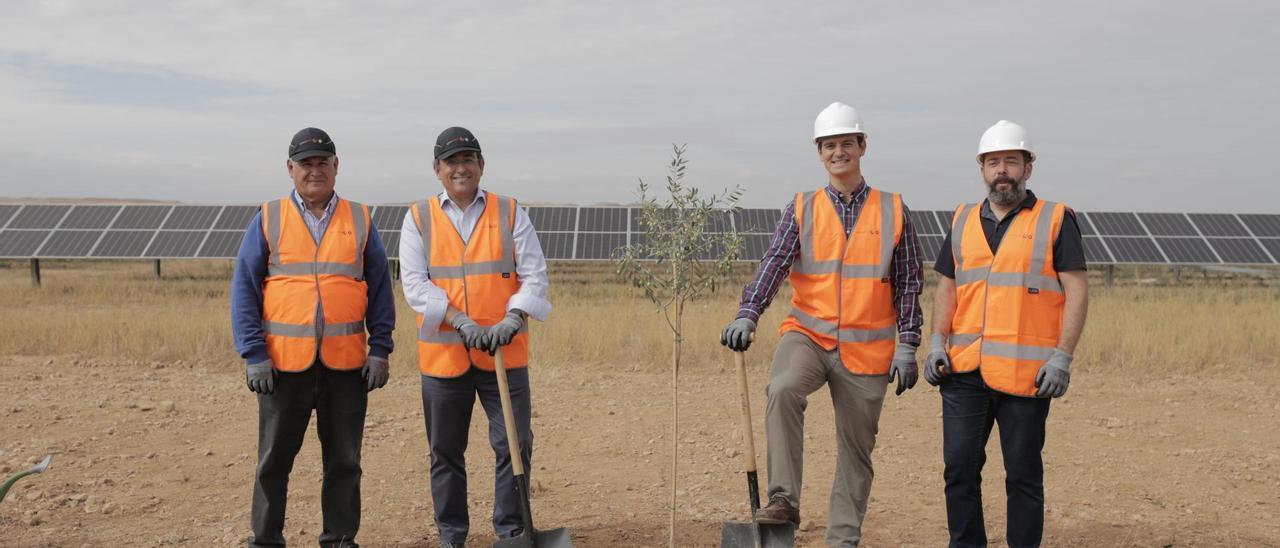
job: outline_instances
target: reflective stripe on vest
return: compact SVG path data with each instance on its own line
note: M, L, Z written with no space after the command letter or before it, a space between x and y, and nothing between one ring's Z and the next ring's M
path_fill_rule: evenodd
M980 204L968 204L958 208L952 224L952 252L955 259L957 306L952 322L954 331L949 337L949 354L955 371L962 372L979 369L987 385L999 391L1018 396L1031 396L1035 394L1034 378L1040 367L1052 354L1060 336L1062 312L1065 300L1060 282L1052 269L1051 252L1065 212L1065 205L1041 200L1033 208L1018 210L996 251L992 253L982 226Z
M520 287L516 274L514 235L515 200L486 192L483 211L467 241L463 242L460 233L444 212L439 197L414 203L411 212L421 235L431 281L447 293L450 307L463 311L481 326L491 326L505 318L507 303ZM449 325L442 323L435 334L427 337L423 314L418 314L418 363L422 374L435 377L457 377L473 366L490 372L494 369L493 357L483 352L465 349L459 334ZM525 367L528 357L528 327L523 325L509 345L502 349L508 368Z
M267 275L263 285L263 330L269 354L277 369L284 371L303 371L317 361L333 369L348 370L362 367L366 355L365 313L367 309L367 285L363 279L363 256L369 232L369 218L367 206L340 198L320 242L316 243L292 198L265 203L262 208L263 228L269 249Z
M797 194L794 207L800 232L800 257L792 266L790 280L793 287L793 308L780 327L780 332L800 331L825 349L839 349L842 364L856 374L887 374L895 345L897 320L892 301L892 286L889 282L893 251L902 235L901 200L896 194L869 188L866 200L851 232L846 237L840 215L823 190Z

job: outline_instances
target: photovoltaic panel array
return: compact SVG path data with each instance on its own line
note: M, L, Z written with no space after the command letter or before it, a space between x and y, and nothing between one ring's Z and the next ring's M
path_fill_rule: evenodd
M86 258L123 259L234 258L247 228L260 209L260 205L87 204L0 204L0 258ZM1109 212L1075 212L1083 236L1086 259L1092 264L1275 265L1280 257L1280 214ZM524 206L548 260L608 260L619 247L644 242L640 207ZM757 261L765 255L782 215L781 209L751 208L716 213L703 228L714 234L736 229L744 236L740 256L743 261ZM924 262L935 262L950 228L953 210L912 210L911 220L920 240ZM371 218L390 257L398 258L401 225L409 209L406 204L370 205Z

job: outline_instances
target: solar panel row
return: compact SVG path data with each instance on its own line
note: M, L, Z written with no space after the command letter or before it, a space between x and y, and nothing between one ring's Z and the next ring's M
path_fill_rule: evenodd
M260 208L246 205L202 205L0 204L0 258L234 258L245 228ZM1083 234L1087 261L1097 264L1275 264L1280 257L1280 214L1077 212L1077 220ZM536 206L526 207L548 260L607 260L623 245L644 242L640 208L612 207ZM757 260L764 255L782 212L776 209L744 209L716 214L703 227L711 233L737 229L745 239L739 255L745 260ZM953 211L911 211L911 220L919 236L925 261L934 262L941 248ZM371 206L372 219L391 258L398 258L399 229L409 208L404 205ZM709 259L712 251L702 252Z

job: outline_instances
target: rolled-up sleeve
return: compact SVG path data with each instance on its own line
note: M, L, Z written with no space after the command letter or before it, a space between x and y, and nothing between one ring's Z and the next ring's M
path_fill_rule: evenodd
M516 249L516 272L521 285L518 291L508 301L507 310L517 308L525 312L529 317L545 322L553 308L548 298L548 277L545 257L535 230L526 211L517 205L513 236Z
M428 262L421 235L411 209L406 214L402 227L399 245L399 254L402 288L407 304L416 312L425 316L421 333L427 336L435 334L443 321L448 307L448 297L444 290L430 281Z

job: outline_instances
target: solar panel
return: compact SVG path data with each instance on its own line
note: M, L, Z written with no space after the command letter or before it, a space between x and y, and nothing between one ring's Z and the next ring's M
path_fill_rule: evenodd
M917 211L913 210L910 212L913 227L919 235L944 234L937 222L936 216L931 211Z
M781 211L776 209L741 209L735 213L734 218L736 230L742 233L771 234L776 230L777 225L781 219Z
M61 223L60 228L65 229L105 229L121 210L121 206L115 205L76 205Z
M56 227L65 215L72 207L68 205L27 205L9 222L8 229L51 229Z
M946 210L944 211L934 211L937 217L940 225L944 230L943 235L949 233L952 227L952 218L954 215L954 210Z
M742 260L758 261L762 259L771 241L772 236L764 234L745 234L742 255Z
M711 211L707 217L703 227L704 232L720 233L729 232L734 229L732 228L730 212L720 210L716 211Z
M0 228L3 228L14 214L23 206L19 205L8 205L0 204Z
M242 231L246 229L253 218L260 210L261 206L226 206L212 228L216 230L237 230Z
M572 259L574 248L574 234L571 232L546 232L544 233L538 233L538 238L544 253L545 258L550 260L557 259Z
M36 254L39 257L57 257L80 258L86 257L103 233L99 230L58 230L53 233Z
M189 231L161 230L156 236L146 251L144 256L158 258L184 258L195 257L208 232L200 231ZM208 220L212 223L212 217Z
M140 257L155 234L155 231L145 230L110 230L105 233L102 239L92 252L91 257L111 257L115 258Z
M933 263L937 260L940 251L945 237L934 235L919 236L919 240L923 255L922 259L927 265Z
M379 237L381 240L388 258L399 258L399 244L401 232L397 230L394 231L378 232Z
M1139 217L1153 236L1195 236L1199 235L1184 214L1178 213L1138 213Z
M579 209L579 231L605 232L626 232L628 225L628 208L618 208L586 207Z
M130 205L125 207L111 227L115 229L154 229L159 228L165 217L173 206L167 205Z
M571 232L575 230L577 219L577 207L531 207L526 210L537 232Z
M9 230L0 231L0 257L29 257L33 255L49 235L50 231L46 230Z
M1097 235L1096 229L1095 231L1092 223L1089 219L1088 214L1076 210L1076 217L1082 236L1092 236Z
M1188 215L1204 236L1219 236L1223 237L1242 236L1249 236L1243 224L1231 214L1202 214L1193 213Z
M1111 263L1115 262L1099 237L1087 236L1083 238L1083 246L1085 255L1086 263L1091 264L1101 264Z
M1105 243L1112 252L1117 263L1135 263L1162 264L1167 262L1151 238L1141 237L1105 237Z
M575 258L579 259L602 260L611 258L614 250L627 245L627 233L579 233L576 248Z
M1202 238L1185 238L1155 237L1156 241L1163 250L1171 263L1182 264L1215 264L1221 262Z
M1254 235L1260 237L1280 237L1280 215L1262 214L1240 214L1239 217ZM0 214L1 220L4 214ZM2 226L2 221L0 221L0 226Z
M401 229L406 214L409 210L409 206L381 205L372 208L371 216L374 225L380 232L395 231Z
M161 228L172 230L206 230L212 227L221 210L221 206L176 206Z
M1250 238L1207 238L1209 243L1226 264L1261 264L1272 263L1271 259L1258 242Z
M1280 238L1259 238L1258 240L1261 244L1270 254L1273 260L1280 263Z
M1126 212L1122 213L1106 212L1102 213L1092 212L1089 216L1090 221L1097 232L1104 236L1144 236L1148 233L1143 229L1135 214Z
M196 256L203 258L232 258L236 257L245 233L243 230L237 231L225 231L215 230L210 232L207 238Z

